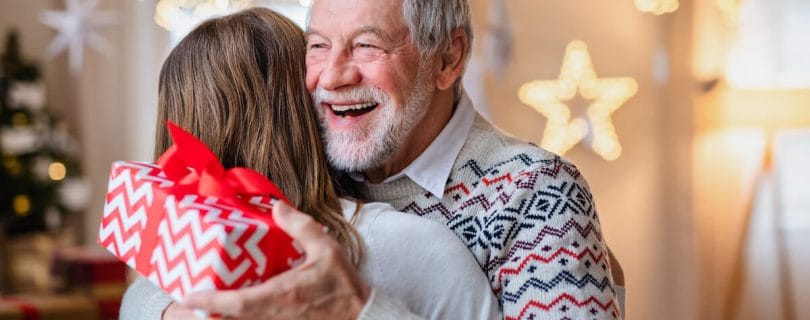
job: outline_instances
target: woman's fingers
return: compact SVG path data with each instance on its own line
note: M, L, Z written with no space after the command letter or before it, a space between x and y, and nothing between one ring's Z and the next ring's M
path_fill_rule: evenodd
M242 316L245 309L246 302L243 297L245 297L236 290L230 290L226 291L213 291L193 293L186 297L182 304L182 307L197 310L202 310L211 314L218 314L226 316L233 316L237 317Z
M334 243L329 235L325 231L324 226L317 222L310 216L299 211L278 200L273 209L273 218L277 225L294 239L300 245L307 255L307 259L312 258L325 249L333 249Z

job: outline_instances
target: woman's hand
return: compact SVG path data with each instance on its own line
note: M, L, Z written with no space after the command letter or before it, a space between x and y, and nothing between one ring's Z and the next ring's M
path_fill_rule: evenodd
M178 304L174 302L172 302L163 313L162 319L165 320L201 320L196 317L191 309L185 308Z
M298 266L273 278L262 284L237 290L195 293L187 297L181 307L189 309L201 309L211 313L241 319L356 319L368 300L371 290L360 278L357 272L336 241L324 231L323 227L309 216L279 202L272 212L277 225L290 235L304 249L305 255L304 262Z

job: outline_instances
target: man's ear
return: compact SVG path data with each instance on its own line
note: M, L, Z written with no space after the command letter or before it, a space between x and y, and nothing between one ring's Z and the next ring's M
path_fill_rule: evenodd
M440 90L446 90L452 87L462 74L464 66L465 58L470 49L468 45L468 36L462 28L457 28L451 34L451 41L439 55L440 60L436 80L436 87Z

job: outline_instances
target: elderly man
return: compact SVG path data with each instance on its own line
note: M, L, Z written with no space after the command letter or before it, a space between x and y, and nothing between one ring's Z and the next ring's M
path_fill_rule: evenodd
M358 184L356 195L364 200L387 202L401 210L441 222L453 231L468 247L488 277L502 305L505 319L615 319L621 317L605 244L591 194L584 179L574 165L531 144L504 135L476 114L460 83L473 39L467 0L317 0L311 9L307 46L307 85L322 116L329 159L334 167L348 173ZM329 252L338 246L312 244L332 241L317 231L317 225L294 211L283 223L290 234L307 247L308 268L291 270L270 284L235 292L203 294L189 298L187 306L247 317L279 316L278 310L293 309L305 312L296 316L353 318L384 314L394 317L404 316L373 295L347 263ZM299 298L323 295L317 302Z
M618 319L621 315L606 248L591 194L583 177L574 165L531 144L506 136L477 115L459 83L473 42L467 0L319 0L312 5L307 44L307 84L322 117L329 160L334 167L345 172L357 182L356 195L363 200L389 202L402 211L441 222L454 232L466 245L487 276L501 304L505 319ZM331 238L302 213L279 210L287 213L274 215L280 225L304 247L307 261L259 286L238 290L189 296L184 306L247 319L311 319L408 318L414 316L374 293L341 254Z

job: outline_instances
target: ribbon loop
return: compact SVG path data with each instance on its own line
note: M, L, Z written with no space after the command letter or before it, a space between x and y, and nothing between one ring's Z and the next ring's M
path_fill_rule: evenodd
M246 168L234 168L226 170L214 154L198 139L168 120L167 126L174 143L159 159L158 163L163 168L167 177L176 183L171 192L176 195L182 195L194 193L204 196L243 199L250 196L270 196L281 200L289 204L288 200L277 186L266 177L253 170Z

